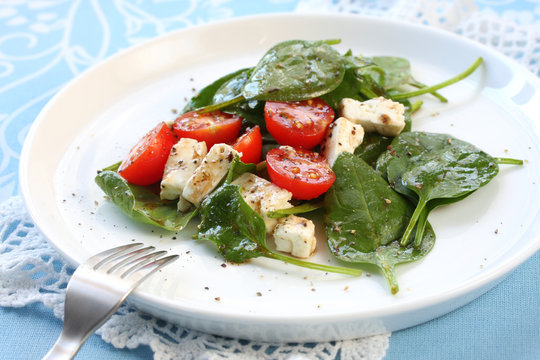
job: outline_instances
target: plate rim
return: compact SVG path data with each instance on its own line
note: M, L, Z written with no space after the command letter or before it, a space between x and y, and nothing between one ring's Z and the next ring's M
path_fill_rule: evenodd
M45 238L70 264L77 266L78 262L51 238L50 231L39 222L39 215L40 207L30 198L28 171L31 146L39 132L39 128L47 118L47 114L51 107L68 92L78 82L92 75L94 71L142 49L160 42L166 42L173 38L202 29L218 28L231 23L235 24L256 21L275 21L280 18L302 18L314 21L319 18L347 19L349 21L374 21L380 23L409 27L431 32L439 36L468 44L478 48L506 64L510 64L522 70L536 87L540 88L540 79L522 65L491 48L475 41L441 29L426 26L397 19L389 19L372 16L348 14L317 14L275 13L236 17L181 29L150 39L138 44L119 51L87 69L72 79L48 101L32 124L26 136L21 154L19 168L19 180L25 205L33 221ZM456 299L495 282L506 275L540 250L540 234L525 247L516 252L511 258L507 258L492 269L486 269L483 273L448 291L431 295L423 298L421 302L416 299L404 302L385 309L369 310L371 317L392 316L418 310L427 306L434 306L448 300ZM320 313L313 315L303 315L292 318L273 315L244 313L241 321L257 323L263 321L268 322L327 321L345 317L350 318L351 314ZM173 301L150 294L136 292L132 295L134 303L158 303L160 307L172 310L178 311L178 307L173 306ZM203 311L206 316L224 320L237 319L239 314L230 315L207 308ZM351 315L360 320L369 314L361 310ZM198 309L182 304L182 312L190 312Z

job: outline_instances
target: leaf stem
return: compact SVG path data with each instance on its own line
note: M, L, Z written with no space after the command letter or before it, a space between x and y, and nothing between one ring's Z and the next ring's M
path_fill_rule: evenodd
M371 99L378 97L379 95L367 87L363 86L361 90L360 91L366 98Z
M196 112L201 113L207 113L222 109L229 106L245 100L244 96L243 95L239 95L227 101L221 103L209 105L203 107L196 110Z
M421 246L424 235L426 225L429 212L428 209L424 208L417 222L416 233L415 237L414 246L415 248L419 248Z
M448 101L448 99L439 93L435 91L433 92L430 93L430 94L437 98L437 99L443 103L447 103ZM422 89L427 87L428 86L424 84L419 82L415 82L410 84L412 86L419 89Z
M508 158L504 158L496 157L495 159L498 164L517 165L523 165L523 160L517 159Z
M329 40L325 40L324 42L329 45L336 45L341 43L341 39L327 39Z
M414 113L414 112L418 111L423 104L423 101L419 100L411 104L410 109L410 113Z
M406 229L400 242L400 245L403 247L407 245L410 237L414 228L418 221L427 203L426 199L420 198L416 208L412 216Z
M267 216L271 218L278 218L285 217L289 215L294 214L305 213L320 209L324 206L324 201L309 201L299 205L293 207L267 212Z
M416 96L422 95L428 93L432 93L442 88L446 87L462 80L468 76L472 73L482 64L483 60L480 56L470 67L463 72L447 80L435 85L429 86L424 87L414 91L393 95L392 98L394 100L401 100Z
M311 269L343 274L355 276L360 276L362 273L362 271L354 268L338 267L328 265L324 265L301 260L299 259L277 253L271 252L267 254L268 257L283 261L294 265L302 267Z
M385 262L380 264L380 268L381 268L390 287L391 293L394 295L398 293L399 291L399 286L396 277L394 266Z

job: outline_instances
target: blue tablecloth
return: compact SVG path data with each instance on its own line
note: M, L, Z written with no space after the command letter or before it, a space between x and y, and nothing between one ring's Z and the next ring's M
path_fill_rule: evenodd
M0 1L0 151L2 162L0 166L0 202L18 193L17 174L18 160L25 134L33 120L46 103L65 83L90 66L112 54L137 42L175 29L224 18L262 13L294 11L298 0L229 1L131 1L52 1ZM471 303L447 315L419 326L393 333L385 359L540 359L540 252L511 273L501 284ZM32 359L41 357L55 340L61 330L61 321L53 316L51 311L39 303L22 308L0 308L0 359ZM532 1L485 1L475 1L480 8L491 8L505 17L531 24L539 24L540 3ZM103 342L98 336L93 336L78 355L79 359L121 359L152 358L150 348L138 348L134 350L119 350ZM69 62L65 57L56 60L58 53L50 50L66 41L76 45ZM128 17L123 12L138 11L142 9L146 12L137 16L143 21L132 23L122 21Z

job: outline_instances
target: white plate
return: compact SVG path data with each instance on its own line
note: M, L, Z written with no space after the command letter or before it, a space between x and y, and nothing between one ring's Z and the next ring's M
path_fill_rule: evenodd
M506 58L482 46L445 32L404 23L356 16L294 15L274 15L240 19L207 25L173 33L120 53L85 73L67 86L42 110L27 138L21 160L21 186L30 213L43 234L72 264L78 264L94 253L135 239L180 255L180 259L144 283L130 299L139 308L191 328L222 335L271 341L314 341L351 338L406 328L437 317L467 303L487 290L539 249L540 144L537 115L540 111L539 81L536 77ZM494 181L462 202L438 210L429 216L437 235L436 247L423 261L398 267L399 294L392 296L384 279L377 273L356 278L307 270L271 260L257 259L247 264L224 266L213 244L191 240L194 226L178 235L133 222L107 201L93 180L97 170L123 158L134 143L159 121L173 118L172 109L181 109L194 90L231 71L254 64L276 42L292 38L313 39L342 38L339 50L351 49L357 54L402 56L410 59L417 79L432 84L462 72L480 55L485 59L485 65L467 80L442 91L451 101L445 105L425 96L425 108L415 116L414 129L448 133L473 143L495 156L527 159L524 167L504 166ZM314 261L326 262L329 257L322 237Z

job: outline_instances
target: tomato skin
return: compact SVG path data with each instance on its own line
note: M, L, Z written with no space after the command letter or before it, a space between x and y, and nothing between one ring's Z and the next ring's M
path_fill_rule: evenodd
M185 137L194 139L198 141L205 141L208 149L217 143L231 143L237 138L241 128L242 120L239 116L218 111L207 113L200 113L193 111L179 116L175 121L173 125L173 129L179 139Z
M128 156L120 165L118 172L125 180L132 184L144 186L152 184L158 181L162 178L166 162L169 156L172 146L176 143L177 139L175 135L169 127L163 122L161 122L143 137L139 141L130 151Z
M241 161L245 163L257 163L260 161L262 152L262 137L259 125L247 130L244 134L239 137L232 146L234 150L242 153Z
M308 149L310 149L320 144L326 133L328 125L334 120L335 114L333 109L325 102L322 99L317 98L308 100L292 102L277 102L267 101L264 108L266 128L269 132L279 144Z
M268 175L273 183L291 192L294 199L303 200L307 200L315 198L326 192L335 181L335 175L325 158L317 153L312 151L298 148L296 149L289 146L282 146L269 151L266 158Z

